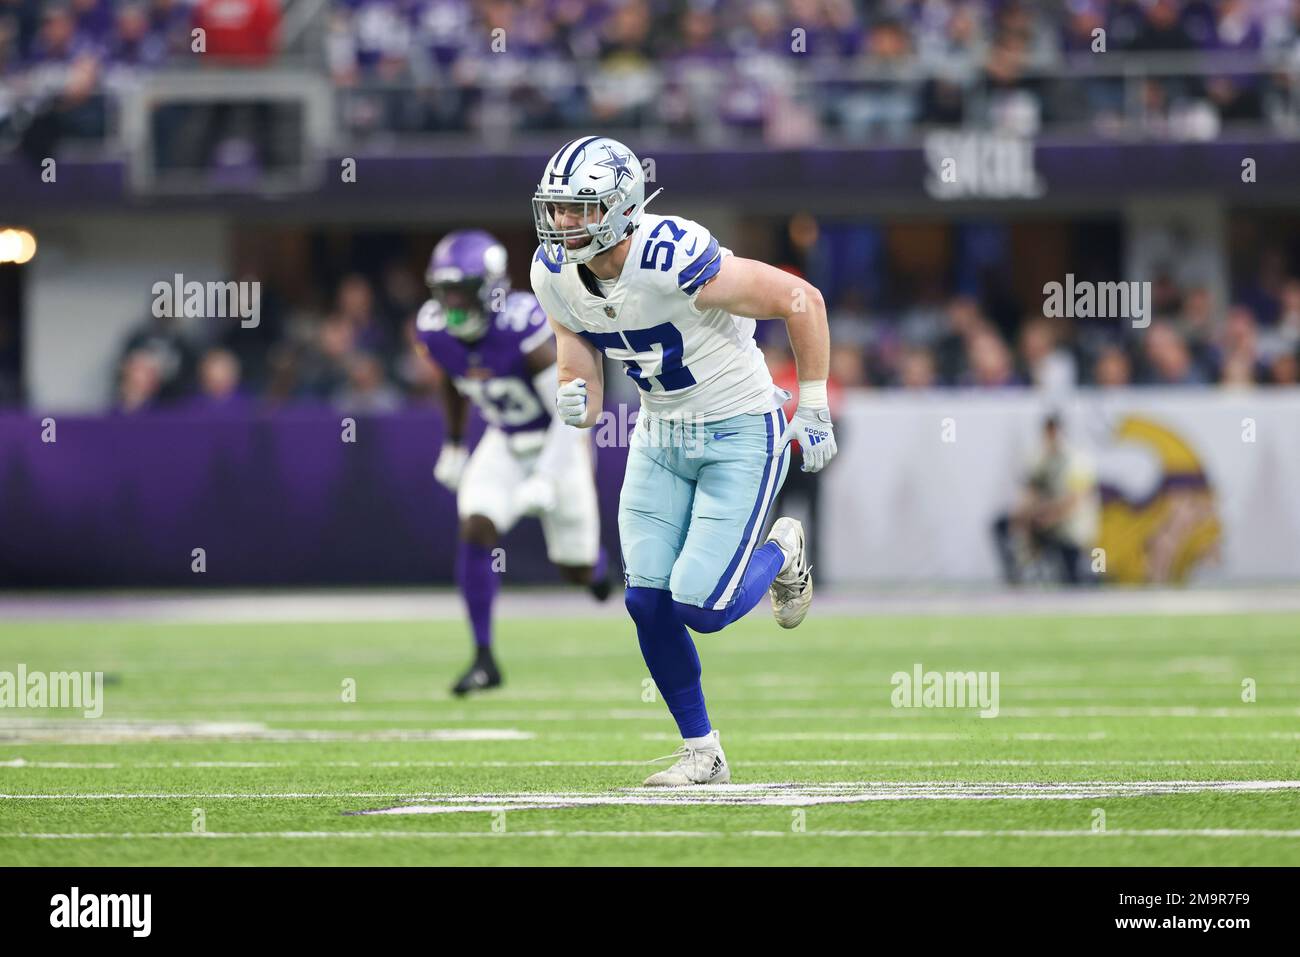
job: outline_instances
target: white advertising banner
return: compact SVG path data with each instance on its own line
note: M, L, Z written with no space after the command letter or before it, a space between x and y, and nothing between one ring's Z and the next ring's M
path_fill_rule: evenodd
M1095 464L1103 501L1097 548L1103 549L1107 579L1116 582L1300 582L1300 390L1082 390L1055 401L1032 391L915 393L852 391L845 396L835 424L841 453L822 478L820 528L824 578L839 583L995 582L1001 576L990 526L1015 502L1028 461L1039 446L1043 419L1052 411L1061 415L1066 442L1084 451Z

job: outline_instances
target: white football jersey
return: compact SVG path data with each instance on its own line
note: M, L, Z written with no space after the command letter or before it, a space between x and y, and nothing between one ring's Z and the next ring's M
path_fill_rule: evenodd
M549 318L581 335L611 358L623 361L626 372L640 388L643 409L665 418L712 421L743 413L766 413L780 405L784 397L774 386L762 354L754 340L755 320L716 309L700 311L695 304L699 292L717 273L723 258L730 255L703 226L682 217L644 214L632 235L630 249L620 276L603 297L593 274L580 275L578 264L560 265L539 245L531 269L532 289Z

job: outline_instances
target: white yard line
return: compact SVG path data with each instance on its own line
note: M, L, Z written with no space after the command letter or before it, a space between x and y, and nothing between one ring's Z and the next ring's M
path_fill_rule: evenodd
M1019 839L1106 838L1223 838L1300 839L1300 830L1272 829L1177 829L1043 830L1021 829L993 830L963 829L959 830L814 830L802 832L766 830L717 831L646 830L642 831L556 830L450 832L406 830L215 832L0 832L0 840L138 840L142 839L261 840L377 840L419 840L606 839L622 840L679 838L690 839L783 838L802 840L817 838L911 839L926 838L1015 838Z
M472 709L443 710L431 701L429 708L417 710L382 710L336 702L311 711L264 711L233 713L225 720L232 725L247 714L261 722L348 724L356 722L477 722L481 723L619 721L664 721L665 709L658 701L641 707L507 710ZM1180 706L1118 706L1000 707L996 718L1098 718L1252 719L1282 717L1300 717L1300 708L1239 703L1226 707ZM981 709L975 705L964 708L894 708L889 706L857 708L783 707L771 708L726 707L727 716L734 721L781 720L809 720L928 719L938 713L975 713ZM175 716L174 708L114 710L116 720L149 721L155 713Z
M271 729L261 722L219 721L159 721L135 719L0 719L0 745L40 744L104 744L146 741L181 741L234 742L261 741L278 743L375 741L438 742L528 741L537 737L534 732L510 728L423 728L356 731L307 729Z
M419 768L477 769L486 768L581 768L645 766L651 762L644 760L525 760L463 761L441 760L369 761L181 761L159 762L82 762L15 759L0 760L0 769L41 769L98 770L136 769L218 769L337 768L373 769ZM868 766L891 767L1046 767L1255 766L1294 763L1294 759L1219 759L1186 758L1182 759L1098 759L1064 760L999 759L971 760L864 759L744 760L745 767L845 767Z
M724 785L686 789L627 788L614 792L541 792L466 794L449 795L427 803L412 803L358 812L364 815L418 815L511 810L540 810L600 806L768 806L791 807L910 800L1075 800L1218 792L1300 791L1300 781L1154 781L1132 782L981 782L925 781L921 782L843 782Z
M1169 794L1300 791L1300 780L1240 781L1171 780L1167 781L1111 782L1100 781L1046 782L860 781L802 783L779 782L717 785L706 788L671 789L632 787L606 792L511 792L468 794L452 791L398 792L197 792L0 793L0 800L107 801L132 800L298 800L381 799L428 802L358 812L364 814L430 814L472 811L540 809L587 806L776 806L791 807L890 800L997 800L1001 799L1064 800L1163 795Z
M289 729L270 728L262 721L157 721L133 719L16 719L0 718L0 746L124 744L159 741L182 743L269 743L273 744L403 742L450 743L556 741L608 741L627 736L646 741L676 741L678 736L669 732L599 731L531 731L508 727L434 728L383 728L360 730L307 728ZM808 742L932 742L965 741L998 742L1120 741L1149 736L1146 726L1137 725L1132 735L1110 731L1066 732L994 731L994 720L972 719L966 731L831 731L737 732L734 737L749 741ZM1198 741L1300 741L1300 732L1266 731L1250 732L1220 731L1211 733L1164 733L1161 740ZM426 716L427 723L443 720L444 716ZM654 720L664 723L667 716L655 713Z

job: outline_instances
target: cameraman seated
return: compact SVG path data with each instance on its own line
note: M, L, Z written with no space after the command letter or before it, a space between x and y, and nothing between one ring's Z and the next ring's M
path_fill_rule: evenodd
M994 524L996 546L1007 583L1018 584L1024 580L1026 570L1033 564L1046 565L1048 579L1073 585L1080 582L1080 559L1095 543L1099 523L1100 503L1095 469L1087 455L1063 442L1060 419L1052 414L1043 424L1042 446L1027 471L1018 503L1012 511L999 517Z

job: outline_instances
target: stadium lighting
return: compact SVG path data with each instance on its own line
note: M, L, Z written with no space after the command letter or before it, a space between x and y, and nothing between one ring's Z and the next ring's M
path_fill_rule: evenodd
M26 230L9 228L0 230L0 264L9 263L20 265L27 263L35 256L37 245L34 235Z

